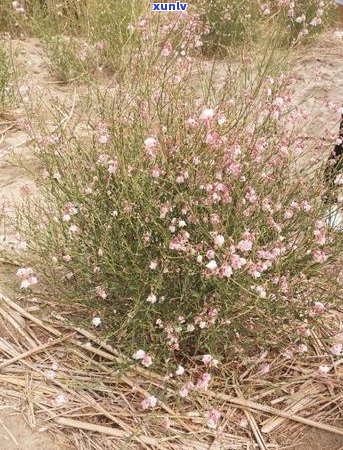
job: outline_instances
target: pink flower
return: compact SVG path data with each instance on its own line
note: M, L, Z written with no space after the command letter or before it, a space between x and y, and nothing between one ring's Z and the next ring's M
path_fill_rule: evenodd
M208 373L203 373L198 380L195 387L200 390L204 390L205 392L208 388L208 385L211 379L211 375Z
M101 318L97 317L94 317L92 320L92 324L94 327L98 327L100 326L102 321L101 322Z
M254 279L260 278L262 274L262 273L259 269L258 271L257 265L253 264L249 267L248 272Z
M320 302L315 302L312 308L313 313L318 314L318 315L324 313L326 308L324 304Z
M268 373L269 373L270 369L270 365L266 363L265 363L260 366L260 371L259 369L260 374L264 375Z
M213 358L211 355L207 354L202 357L202 361L205 365L209 365L212 362Z
M152 261L151 260L149 267L151 270L156 270L158 264L156 260Z
M325 228L325 222L322 220L316 220L315 225L316 229L320 229Z
M214 237L214 244L219 247L222 247L224 245L225 241L225 240L224 236L223 236L219 234Z
M309 329L304 325L302 326L297 329L297 333L301 336L303 336L307 337L311 335L311 333Z
M247 192L245 196L245 197L249 202L253 204L257 202L258 198L256 192L252 187L248 187Z
M61 393L56 394L52 402L54 406L61 406L66 403L68 402L68 398L65 394L61 392Z
M317 243L320 245L325 245L326 241L325 232L321 229L317 229L313 231L316 238Z
M328 260L328 256L324 250L321 250L317 249L312 252L313 258L317 263L323 263Z
M149 396L149 397L142 401L141 404L143 410L150 409L155 407L157 403L157 398L153 396Z
M335 184L339 186L342 185L343 185L343 174L338 174L340 175L337 175L334 181Z
M186 123L190 128L194 128L195 127L197 123L195 119L190 117L190 118L187 119Z
M216 409L212 409L208 414L207 422L207 426L211 429L216 429L220 418L221 417L221 413Z
M266 298L267 294L265 289L261 286L257 286L256 285L255 290L257 293L261 298Z
M341 343L337 343L333 345L330 349L330 350L332 354L337 356L341 354L342 353L343 345Z
M287 209L284 214L284 218L287 219L289 219L293 217L294 213L294 211L290 209Z
M210 260L214 258L215 257L215 253L214 250L211 249L206 252L206 257Z
M144 358L146 354L144 350L140 349L139 350L135 352L132 356L132 358L136 360L140 360Z
M144 365L145 367L149 367L151 366L153 362L152 363L152 359L149 355L145 354L141 360L143 366Z
M146 300L148 302L152 304L156 303L157 299L157 297L153 294L151 293Z
M22 279L21 286L22 289L26 289L30 287L30 286L38 283L38 282L37 278L33 275L33 271L31 267L27 267L19 269L18 270L16 274Z
M219 271L219 275L220 277L229 278L232 276L233 272L233 271L231 266L227 264L223 264L225 265L222 265Z
M176 375L180 376L184 374L185 370L183 366L179 365L175 373Z
M210 108L206 108L208 109L204 109L201 114L200 117L201 120L208 121L214 117L214 110Z
M153 168L151 172L152 177L154 178L158 178L161 174L161 173L160 169L156 168Z
M320 365L318 371L319 375L323 375L321 376L328 374L330 370L331 370L329 366L325 365Z
M262 5L261 6L261 7L263 15L267 16L271 14L271 12L270 8L268 4L264 4Z
M239 424L242 428L247 429L248 427L248 422L246 418L244 417L242 418L241 419Z
M244 258L243 258L236 254L233 254L231 257L231 265L233 269L239 269L243 267L247 262L248 261Z
M148 355L144 350L140 349L139 350L135 352L132 356L133 359L137 360L141 360L143 366L147 367L151 366L153 362L151 356Z
M310 204L306 201L305 200L302 204L302 207L305 212L309 212L313 208L311 204Z
M13 9L18 13L25 13L25 9L22 4L18 1L13 1L12 4Z
M231 162L227 170L228 172L237 177L241 174L242 170L242 166L241 164L236 162Z
M222 142L219 133L214 130L212 130L208 132L205 138L205 143L214 147L215 147L219 146Z
M172 47L171 43L167 42L164 46L161 53L162 56L167 57L171 54L172 48Z
M298 347L298 351L301 353L306 353L308 350L308 346L305 344L299 344Z
M253 242L251 240L246 239L239 241L239 242L237 246L238 249L244 252L247 252L251 250L253 245Z
M148 155L149 156L153 158L156 156L156 150L158 145L158 141L154 138L152 137L148 137L144 142L145 148Z
M297 23L302 23L306 21L306 17L303 13L303 15L296 17L295 20Z
M284 105L285 101L284 100L282 97L276 97L273 103L273 105L279 108L280 108Z
M310 23L310 25L315 27L316 26L320 25L322 23L322 19L320 17L316 17L312 19Z
M184 398L188 396L189 392L189 390L184 386L180 389L179 393L180 397Z
M180 397L184 398L188 396L190 391L194 389L194 384L191 382L189 382L182 386L182 387L179 392Z
M217 268L217 264L215 260L211 260L206 266L207 269L211 271L213 271Z
M16 275L22 278L26 278L30 277L33 273L33 272L32 268L28 267L24 267L26 268L21 268L17 271Z
M96 295L104 300L105 298L106 300L107 296L105 289L101 286L97 286L96 289Z
M32 285L37 284L38 282L37 278L33 276L23 280L21 283L21 288L26 289Z
M205 365L210 366L217 366L218 364L218 360L214 359L211 354L207 354L202 357L202 361Z
M111 175L116 173L118 169L118 165L119 165L117 160L110 160L108 164L109 164L108 169L108 173L111 174Z
M73 224L69 227L69 231L74 234L78 233L80 231L79 227L74 224Z
M107 134L100 134L98 138L98 142L101 144L105 144L109 142L110 136Z

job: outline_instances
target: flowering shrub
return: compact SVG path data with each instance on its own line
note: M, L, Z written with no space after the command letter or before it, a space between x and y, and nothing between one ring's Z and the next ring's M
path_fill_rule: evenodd
M62 30L71 29L73 24L74 31L79 30L78 25L75 20L75 9L72 4L74 3L78 4L80 2L69 2L66 4L62 2L56 4L48 1L34 0L16 0L14 1L2 2L0 6L0 22L3 30L9 31L11 34L23 36L23 34L32 32L37 33L41 36L43 31L47 33L61 32Z
M199 46L200 38L184 38L185 45L173 35L173 40L148 40L150 27L143 20L140 31L145 48L129 62L120 85L103 97L96 111L90 112L91 139L80 138L64 128L35 137L36 153L45 169L38 181L45 199L41 202L33 201L24 216L25 232L32 256L31 265L38 274L38 279L58 288L63 295L83 301L92 308L94 327L102 326L112 333L118 346L134 354L134 359L148 367L160 358L201 355L203 364L216 367L219 359L262 346L277 346L306 335L315 321L330 307L335 283L330 270L340 257L341 240L321 219L321 183L305 177L294 170L294 161L302 146L296 132L297 112L288 113L291 97L287 76L271 77L259 76L251 61L244 61L244 69L232 65L217 78L215 65L202 75L201 83L195 82L196 60L191 56ZM30 267L17 273L23 278L22 287L27 288L38 281ZM209 381L206 372L196 383L197 388L205 388ZM218 419L217 413L211 413L209 419L212 427ZM150 398L144 402L144 409L152 406L155 400ZM264 72L273 73L275 67L263 67ZM184 386L184 396L193 387ZM202 93L198 84L206 87Z
M279 45L289 44L314 33L320 28L324 21L329 20L333 2L325 2L321 0L279 0L258 2L254 1L240 1L228 2L224 0L198 0L196 6L200 13L202 19L210 31L206 39L204 48L208 52L218 51L224 52L230 47L234 47L238 44L255 41L260 38L261 30L268 28L273 31L278 30Z
M121 57L126 54L126 46L134 47L136 35L132 24L137 22L140 15L151 5L148 0L119 2L115 0L84 1L69 1L56 2L37 0L24 1L20 0L0 5L0 19L4 29L8 30L13 35L28 36L36 36L41 39L51 59L52 65L60 79L65 82L76 78L86 80L92 77L95 67L119 70Z
M101 62L103 57L103 42L98 42L93 45L87 43L87 42L73 38L53 38L46 40L45 45L50 61L51 66L59 81L66 83L74 80L83 81L90 80L92 76L94 77L101 66Z

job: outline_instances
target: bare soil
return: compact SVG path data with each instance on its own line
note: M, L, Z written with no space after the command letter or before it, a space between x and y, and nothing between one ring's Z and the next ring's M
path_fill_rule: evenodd
M337 436L327 432L318 430L311 430L305 438L301 444L297 444L294 448L294 450L341 450L343 447L343 436Z
M22 414L10 409L0 411L0 446L1 450L38 450L42 449L47 450L62 450L58 444L52 441L51 437L46 435L43 427L40 431L34 430L25 423Z

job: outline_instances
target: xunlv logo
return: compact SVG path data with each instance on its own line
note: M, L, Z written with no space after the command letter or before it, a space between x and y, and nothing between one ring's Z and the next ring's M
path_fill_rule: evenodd
M187 3L183 3L178 1L177 2L171 3L153 3L152 6L153 11L186 11L187 7Z

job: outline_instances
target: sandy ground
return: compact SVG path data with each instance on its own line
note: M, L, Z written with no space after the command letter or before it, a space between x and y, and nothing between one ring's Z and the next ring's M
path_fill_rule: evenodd
M330 147L327 140L333 137L337 131L338 116L333 111L333 106L342 102L343 84L343 39L338 40L332 32L325 35L315 44L305 49L295 62L295 73L298 77L297 102L302 104L308 116L303 125L304 135L313 142L314 151L323 153L323 158L326 158ZM12 163L8 158L8 151L14 152L22 156L26 166L36 172L37 166L27 144L29 137L16 121L23 114L23 110L19 109L0 117L0 204L18 197L22 186L33 183L25 170ZM37 99L50 98L50 102L64 102L73 97L73 87L59 86L52 79L49 73L46 59L38 42L33 39L23 42L17 42L14 47L15 59L24 81L31 93L35 90ZM25 422L22 414L15 413L13 409L9 410L1 409L0 414L0 450L64 450L62 443L54 444L51 438L45 434L29 427ZM343 448L343 437L339 437L312 429L302 444L291 442L293 450L338 450ZM5 285L7 276L2 268L0 272L0 284ZM0 244L3 231L0 230ZM41 105L48 109L49 104Z
M22 417L22 414L10 409L7 409L0 412L0 446L1 450L57 450L61 450L61 448L57 443L53 443L50 437L45 435L44 428L39 431L38 430L34 431L26 424Z
M324 138L329 137L334 138L337 133L337 123L339 119L339 115L334 113L334 108L343 105L342 92L343 94L343 37L339 37L338 33L331 32L321 36L321 38L313 45L304 48L295 61L295 73L299 78L296 98L298 102L303 108L308 117L307 121L304 125L304 133L309 137L317 139L320 141Z
M340 436L334 436L330 433L324 431L312 430L308 434L304 439L302 443L292 447L295 450L341 450L343 447L343 438Z

